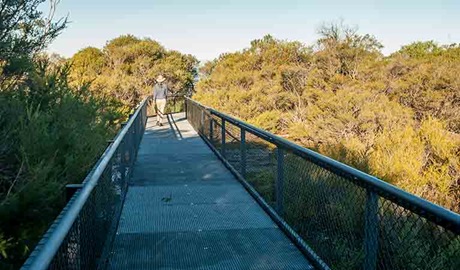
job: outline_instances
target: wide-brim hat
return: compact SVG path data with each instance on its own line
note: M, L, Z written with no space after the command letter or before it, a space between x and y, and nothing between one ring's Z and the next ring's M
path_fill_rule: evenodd
M156 79L156 81L160 83L165 81L167 79L161 75L159 75Z

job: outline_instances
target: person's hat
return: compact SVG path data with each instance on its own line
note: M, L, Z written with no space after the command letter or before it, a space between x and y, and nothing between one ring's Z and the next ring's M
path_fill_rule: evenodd
M159 75L156 79L156 81L160 83L165 81L167 79L161 75Z

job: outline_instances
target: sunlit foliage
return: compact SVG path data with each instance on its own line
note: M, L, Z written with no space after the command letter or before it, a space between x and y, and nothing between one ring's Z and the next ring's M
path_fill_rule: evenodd
M170 88L177 95L182 95L192 90L196 72L197 59L190 55L185 55L178 52L165 49L162 45L151 39L141 39L131 35L123 35L109 41L102 50L90 47L81 50L70 59L71 67L70 77L73 85L80 87L90 83L89 90L98 95L110 95L122 101L128 106L136 105L147 95L151 94L156 77L161 74L166 77Z
M379 50L383 47L373 35L361 34L355 29L341 24L333 23L320 26L318 42L310 46L296 42L278 40L270 36L251 42L251 46L243 51L221 55L218 59L204 64L201 71L202 79L198 84L195 98L208 105L231 114L379 177L402 188L454 210L460 211L460 78L457 73L460 68L460 50L457 44L442 46L431 41L409 44L387 58Z

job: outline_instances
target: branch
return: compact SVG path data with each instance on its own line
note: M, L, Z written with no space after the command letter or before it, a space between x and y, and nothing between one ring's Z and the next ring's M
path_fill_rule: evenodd
M10 187L9 188L7 193L2 203L2 205L6 202L13 188L18 180L20 175L21 175L24 165L24 160L23 162L22 160L21 165L17 174Z

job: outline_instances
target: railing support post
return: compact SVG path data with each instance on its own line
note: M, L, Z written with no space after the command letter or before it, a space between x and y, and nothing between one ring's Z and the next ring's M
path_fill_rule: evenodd
M131 166L133 162L133 156L134 150L133 152L134 140L133 132L134 126L134 122L129 128L126 135L128 140L128 149L129 161L128 165L131 169ZM130 114L129 117L128 121L132 118L133 114Z
M126 163L125 159L126 151L126 142L124 139L121 143L119 150L120 152L120 161L119 168L121 179L121 183L124 185L126 178Z
M212 144L213 142L213 119L211 115L210 119L209 128L209 139Z
M129 137L128 135L129 140L129 144L128 148L129 154L129 163L130 171L134 162L134 147L135 143L134 140L134 136L133 125L132 125L129 130Z
M365 231L364 246L365 252L364 265L363 269L370 270L375 270L377 265L378 245L379 224L378 207L378 196L374 191L367 190L366 196L365 219Z
M184 99L184 105L185 117L188 121L188 101L186 97Z
M278 146L277 149L277 175L275 189L276 187L276 194L275 192L276 200L276 205L277 211L280 216L283 216L283 195L284 173L284 153L283 149Z
M221 118L222 122L221 129L221 153L224 158L225 158L225 152L226 136L225 119Z
M200 126L200 133L204 135L205 135L204 132L204 110L201 110Z
M241 175L244 177L242 178L246 178L246 136L245 132L246 133L244 128L241 128L240 131L240 137L241 145L240 143L241 157L240 163L241 171Z
M133 157L133 162L135 161L137 153L137 149L136 149L139 144L139 138L138 123L137 119L134 119L134 125L133 134L134 140Z
M119 149L121 153L120 156L120 166L121 180L123 184L124 185L126 178L126 157L127 145L129 148L129 143L127 138L125 136L122 141ZM126 125L126 123L122 123L122 130Z

